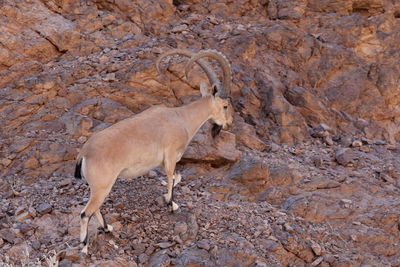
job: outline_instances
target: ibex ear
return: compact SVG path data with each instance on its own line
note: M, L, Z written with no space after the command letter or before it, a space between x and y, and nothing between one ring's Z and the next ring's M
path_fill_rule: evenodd
M212 92L211 92L213 97L215 97L217 95L218 91L218 86L215 84L213 84L212 87Z
M205 81L201 81L200 86L200 90L202 97L207 97L205 96L209 95L208 89Z

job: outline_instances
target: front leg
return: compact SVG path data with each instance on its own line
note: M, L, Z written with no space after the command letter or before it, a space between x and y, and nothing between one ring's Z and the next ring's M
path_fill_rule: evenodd
M167 187L168 191L166 195L164 195L164 197L168 205L171 206L171 212L178 211L179 207L173 200L173 190L175 182L174 183L175 177L174 172L176 164L176 157L172 154L174 153L170 153L166 155L164 162L164 168L167 175ZM175 178L178 179L178 177Z

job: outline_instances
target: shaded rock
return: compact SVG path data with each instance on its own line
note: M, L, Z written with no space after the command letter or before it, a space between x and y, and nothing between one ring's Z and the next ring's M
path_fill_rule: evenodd
M322 251L322 249L320 245L318 243L312 242L311 247L313 251L316 254L314 255L320 256Z
M343 135L345 136L341 136L340 140L340 144L344 147L347 147L351 146L352 142L353 144L353 139L352 137L348 135Z
M134 251L133 250L134 255L139 255L145 252L146 249L145 244L141 243L136 243L138 244L133 244L132 247Z
M174 245L174 243L170 242L160 242L162 243L158 243L157 246L163 249L169 248L170 247Z
M22 213L17 215L15 218L16 221L19 222L32 218L30 213L28 212L30 211L26 211Z
M29 158L26 162L25 161L24 168L31 169L35 169L39 167L39 162L35 157L31 157L33 158Z
M260 151L264 151L267 147L265 143L257 137L255 129L250 125L246 123L242 122L235 122L235 128L234 130L236 138L237 144L245 146L251 149L254 149Z
M344 166L345 166L349 163L353 161L355 158L354 152L350 149L349 148L345 148L340 150L335 153L335 158L338 163Z
M247 156L244 156L240 161L231 168L228 174L228 178L241 183L249 187L252 183L260 183L264 185L270 183L270 173L269 166L262 160Z
M284 165L277 167L275 167L270 169L270 175L271 183L275 186L289 186L289 185L298 183L302 178L303 180L303 174L297 170Z
M177 235L185 234L188 230L188 226L186 222L177 222L174 227L174 234Z
M323 138L324 144L325 142L328 146L332 146L334 144L332 139L330 135L326 135L328 136L324 136Z
M188 230L186 234L182 235L182 239L190 242L196 240L196 237L199 231L199 226L197 222L197 217L194 213L190 213L187 218L186 221L188 226Z
M165 250L161 250L161 251L156 253L150 257L148 264L149 267L166 267L170 265L170 257L167 255Z
M361 147L362 146L362 142L359 140L355 140L353 141L351 146L354 147Z
M50 213L52 210L52 206L50 204L46 203L41 203L36 209L36 211L41 215L45 215L43 214Z
M209 162L217 166L224 164L229 163L235 162L240 159L241 153L240 151L236 149L236 138L234 134L225 131L221 131L219 135L214 139L211 137L210 133L211 125L207 123L202 128L194 137L185 152L182 157L182 162Z
M29 257L29 255L32 251L32 249L25 241L24 243L13 246L7 253L7 255L11 258L16 259L20 259L25 256L25 257Z
M178 259L178 263L183 266L198 265L203 264L207 266L213 266L213 263L210 258L210 255L206 250L202 249L185 249L181 254Z
M272 152L276 152L280 150L280 146L277 144L273 142L271 142L267 147L268 150Z
M62 259L58 264L59 267L68 267L72 266L72 261L71 261L68 259Z
M201 240L200 240L196 243L199 248L204 249L208 251L210 250L210 245L208 240L203 239Z
M382 140L375 140L374 139L373 144L378 145L385 145L386 143L386 141Z
M16 236L14 232L9 229L4 229L0 230L0 238L1 238L5 241L9 243L13 244L15 239L16 239Z

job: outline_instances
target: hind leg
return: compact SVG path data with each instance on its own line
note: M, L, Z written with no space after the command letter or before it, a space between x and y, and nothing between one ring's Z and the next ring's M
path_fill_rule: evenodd
M81 227L80 240L82 248L82 253L87 254L88 250L88 225L89 221L93 214L96 214L96 217L99 218L96 212L98 211L100 213L99 209L104 201L106 197L111 189L112 185L110 187L102 190L97 189L91 191L91 195L89 201L86 206L81 213ZM104 227L105 225L104 220L100 214L103 223L99 223ZM112 226L111 228L107 224L107 230L112 230Z

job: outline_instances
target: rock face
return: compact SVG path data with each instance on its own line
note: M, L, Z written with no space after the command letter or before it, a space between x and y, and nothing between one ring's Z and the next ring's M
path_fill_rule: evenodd
M118 181L104 205L106 220L113 225L116 234L91 236L91 257L82 260L74 249L60 256L60 265L133 266L203 265L210 266L277 266L281 265L344 266L398 266L400 261L399 241L400 115L400 2L387 0L352 0L348 1L284 0L257 1L105 0L2 0L0 4L0 154L0 264L24 265L76 245L79 234L79 214L89 195L87 184L72 178L76 156L83 144L95 133L152 105L180 106L200 98L199 85L207 77L198 66L193 67L188 80L183 73L187 60L177 57L164 59L161 75L156 72L155 62L160 54L173 48L214 49L224 53L231 63L232 83L231 98L235 113L234 128L212 139L209 124L204 125L188 147L178 168L184 179L174 192L183 212L174 216L150 201L160 196L166 189L157 183L162 178L159 171L132 181ZM89 225L92 234L98 225Z

